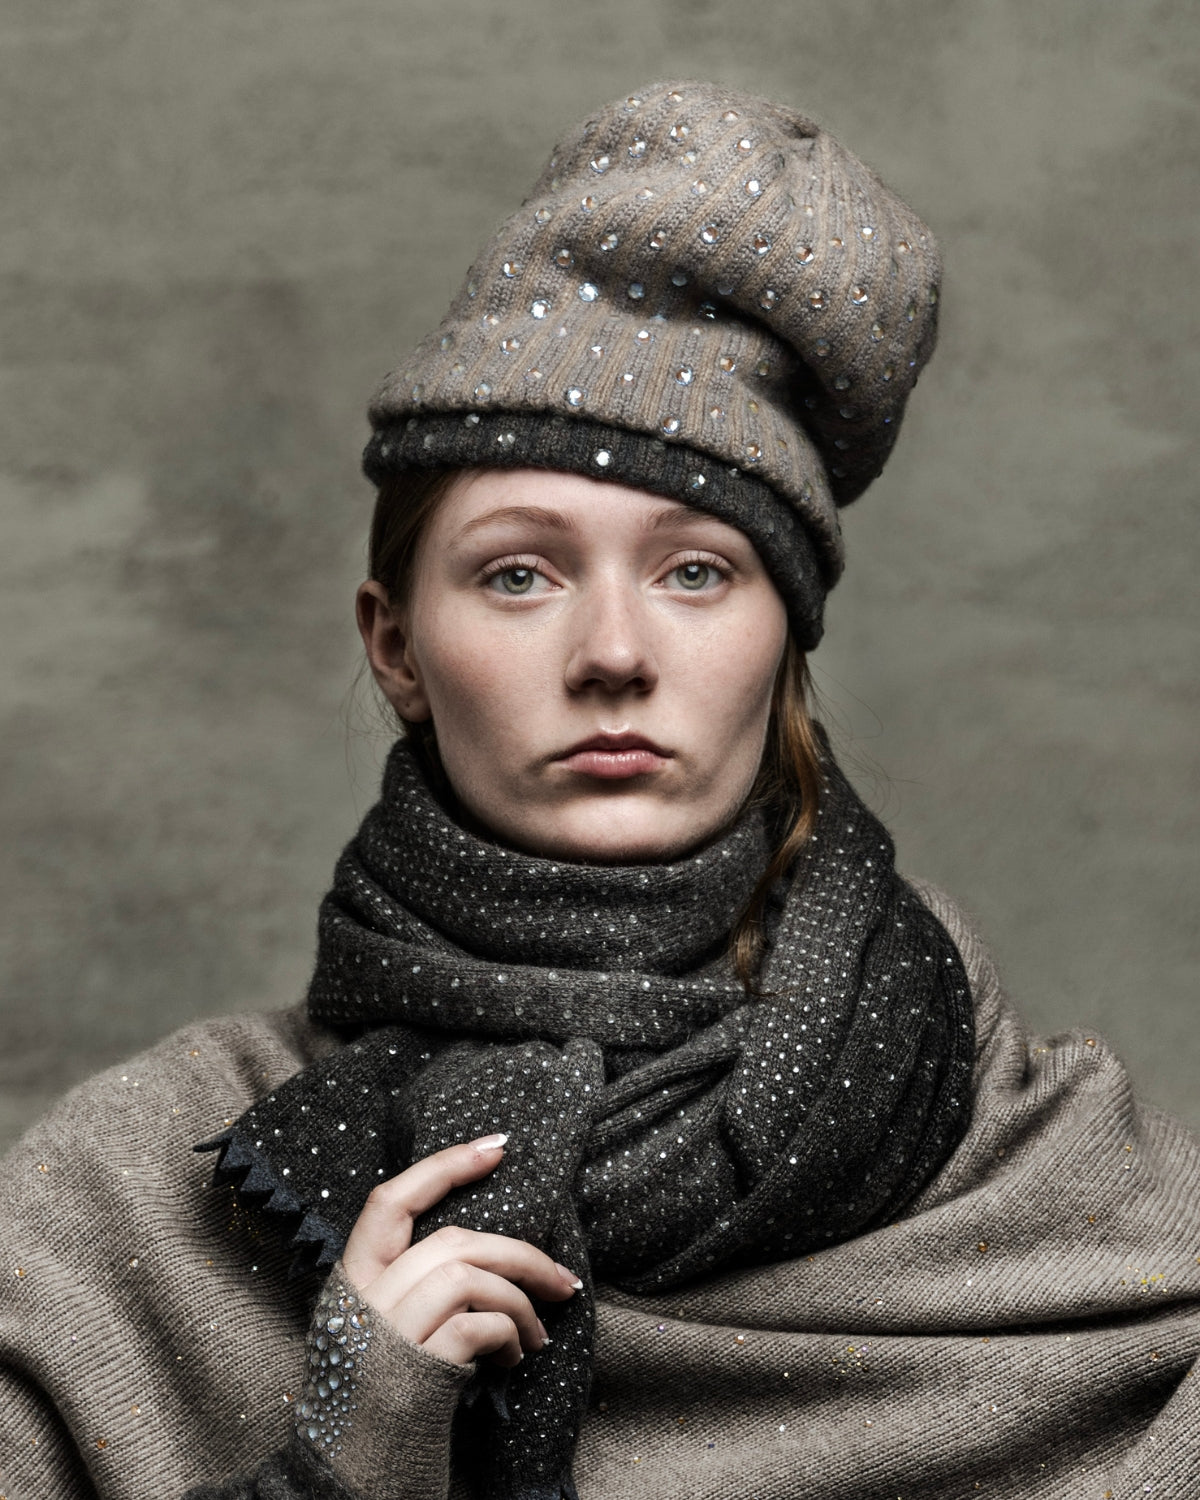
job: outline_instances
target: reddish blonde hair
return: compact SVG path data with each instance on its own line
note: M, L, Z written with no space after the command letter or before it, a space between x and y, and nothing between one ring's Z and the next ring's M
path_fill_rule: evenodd
M780 809L783 833L751 897L731 932L730 952L738 977L754 993L765 941L763 915L772 887L790 868L813 831L819 798L821 750L809 709L811 679L804 654L789 637L775 683L763 760L750 799ZM369 537L368 578L381 584L394 604L404 598L410 588L419 544L429 521L461 470L407 471L386 479L378 491ZM411 722L396 715L431 778L444 789L446 783L431 722Z

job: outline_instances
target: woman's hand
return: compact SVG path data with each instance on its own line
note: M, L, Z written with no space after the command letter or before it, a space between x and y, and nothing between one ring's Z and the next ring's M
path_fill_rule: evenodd
M436 1205L450 1189L479 1179L499 1165L507 1136L497 1135L438 1151L373 1189L351 1233L342 1257L347 1276L381 1316L406 1338L451 1363L466 1364L485 1354L504 1366L513 1366L548 1340L530 1301L531 1295L550 1301L564 1301L583 1285L575 1274L527 1242L447 1225L414 1246L411 1235L416 1217Z

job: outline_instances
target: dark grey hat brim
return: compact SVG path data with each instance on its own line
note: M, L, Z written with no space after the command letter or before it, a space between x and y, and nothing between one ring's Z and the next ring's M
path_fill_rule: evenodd
M683 445L577 418L475 412L414 416L377 430L363 454L363 470L376 485L403 471L485 467L560 470L641 489L694 506L738 528L750 538L787 607L792 634L801 650L812 650L822 637L824 597L834 582L794 508L762 481Z

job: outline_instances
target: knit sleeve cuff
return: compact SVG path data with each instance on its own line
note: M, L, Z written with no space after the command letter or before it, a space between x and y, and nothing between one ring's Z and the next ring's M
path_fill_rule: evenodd
M461 1393L476 1368L447 1362L403 1337L362 1299L339 1262L333 1269L316 1304L307 1339L308 1383L297 1416L298 1445L318 1453L347 1490L370 1500L445 1500L449 1486L451 1422Z

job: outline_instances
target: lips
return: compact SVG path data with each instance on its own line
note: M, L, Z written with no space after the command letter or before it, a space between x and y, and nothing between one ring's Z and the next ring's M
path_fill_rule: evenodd
M618 733L600 732L579 742L557 758L557 763L577 774L606 780L621 779L649 775L661 770L671 760L671 753L644 736L632 731L623 731Z
M634 750L645 750L663 758L669 758L669 752L660 747L648 738L635 732L630 731L612 732L602 731L580 742L568 749L563 759L581 752L592 751L618 753Z

